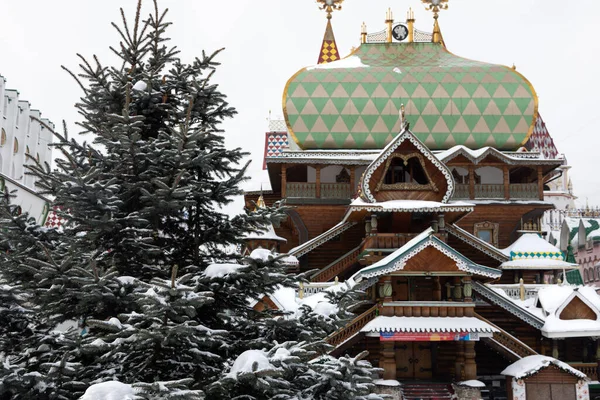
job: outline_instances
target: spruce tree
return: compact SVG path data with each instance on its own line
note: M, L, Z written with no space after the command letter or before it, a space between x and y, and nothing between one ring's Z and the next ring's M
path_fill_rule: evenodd
M160 12L155 0L153 12L143 20L140 0L134 20L128 21L121 10L122 24L113 24L121 39L112 50L120 59L119 66L104 66L96 56L89 60L81 55L80 72L70 72L84 92L77 106L84 141L71 139L67 131L56 133L55 147L61 154L54 170L33 160L28 172L36 175L41 193L50 196L66 223L62 232L42 228L26 216L14 216L10 204L0 204L3 217L0 241L5 247L0 294L8 305L0 314L8 320L6 341L1 343L13 366L1 374L2 386L16 398L69 399L79 398L88 386L105 381L119 381L136 389L142 398L198 399L210 387L210 398L229 399L230 394L217 383L229 375L239 356L253 350L268 353L281 373L258 398L285 398L315 385L308 358L328 350L320 340L342 323L338 317L321 320L308 308L298 320L272 310L259 311L253 306L281 286L295 286L299 278L287 275L285 266L276 258L246 257L227 250L242 245L244 234L263 230L266 222L283 217L278 210L267 208L229 218L221 209L239 195L246 168L240 165L245 155L240 149L226 149L220 123L237 114L213 82L219 51L183 63L176 48L168 46L166 11ZM9 352L12 333L24 325L29 326L27 349ZM282 358L281 343L294 343L299 340L307 341L289 358ZM345 319L344 307L338 316ZM319 323L307 329L312 320Z

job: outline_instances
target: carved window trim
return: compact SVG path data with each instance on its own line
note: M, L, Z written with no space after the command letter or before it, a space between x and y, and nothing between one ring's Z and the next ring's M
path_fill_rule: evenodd
M424 159L422 155L418 153L410 153L408 154L395 154L387 159L384 167L384 171L376 187L376 191L385 190L408 190L431 191L438 192L438 188L432 180L425 166ZM419 162L429 183L427 184L422 184L411 182L388 184L385 183L385 178L393 160L400 159L407 163L411 158L416 158Z
M494 223L487 221L486 222L474 223L474 236L479 238L479 232L482 230L492 230L492 241L491 245L498 247L499 237L499 223Z

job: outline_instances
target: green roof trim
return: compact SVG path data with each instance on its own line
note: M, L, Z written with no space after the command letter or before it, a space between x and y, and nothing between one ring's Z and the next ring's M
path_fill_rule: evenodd
M283 96L284 114L289 131L302 149L381 149L400 132L399 112L401 103L405 105L405 115L415 135L432 150L444 150L456 145L464 145L471 148L493 147L503 150L515 150L526 142L533 131L538 111L538 98L530 82L515 70L504 66L465 59L448 52L443 45L435 43L375 43L362 45L345 59L300 70L287 83Z
M580 273L579 269L575 269L567 272L566 273L567 280L569 284L578 285L584 285L584 283Z

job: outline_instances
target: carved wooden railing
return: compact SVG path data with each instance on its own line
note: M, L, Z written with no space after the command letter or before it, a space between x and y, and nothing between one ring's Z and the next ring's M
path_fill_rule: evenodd
M508 350L516 355L521 358L532 355L537 355L538 353L527 345L501 328L492 323L483 317L476 313L475 317L482 321L487 323L500 331L493 334L493 339Z
M362 249L396 249L401 247L416 236L416 234L409 234L387 233L373 233L366 237L363 243Z
M353 195L350 184L346 183L320 183L321 191L321 198L340 199L350 199Z
M314 282L326 282L332 280L342 272L349 266L356 262L361 248L360 244L359 246L351 250L322 269L313 275L310 279Z
M494 284L490 286L494 289L502 289L509 298L516 300L520 300L521 284ZM549 286L542 284L523 284L524 296L524 300L534 298L537 294L540 289Z
M291 198L316 198L316 183L288 182L286 184L286 197Z
M475 184L475 199L504 199L505 197L504 188L504 184Z
M382 314L387 316L412 317L472 317L474 314L475 303L466 302L430 301L395 301L393 302L384 302L381 311Z
M455 186L455 190L453 196L454 199L470 199L469 184L456 184Z
M597 371L597 367L598 367L597 363L581 363L570 362L566 363L568 364L572 367L582 372L587 375L589 379L593 381L597 381L598 380Z
M377 304L366 311L362 314L357 317L348 324L343 328L333 333L326 338L326 342L333 346L337 346L349 339L356 334L369 322L379 315L380 305Z
M514 184L510 184L510 199L539 199L540 195L538 189L538 183L517 184L513 183Z
M298 297L305 297L310 296L322 292L331 287L340 284L339 282L313 282L309 283L301 283L299 289L298 294L297 292Z

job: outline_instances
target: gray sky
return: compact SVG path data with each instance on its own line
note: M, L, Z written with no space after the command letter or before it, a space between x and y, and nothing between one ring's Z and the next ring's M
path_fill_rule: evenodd
M600 11L600 2L596 0L561 1L557 0L504 0L498 3L487 0L450 0L448 10L441 13L440 24L448 50L460 56L487 62L516 66L532 83L539 96L541 114L560 152L565 153L570 163L575 191L583 205L588 197L590 205L600 205L600 177L597 171L600 142L600 114L598 110L600 45L596 28ZM226 123L227 143L232 146L239 146L252 153L253 169L260 169L269 109L274 117L281 116L282 92L287 80L300 68L316 63L326 22L325 15L313 0L159 0L160 5L170 9L169 18L174 24L169 33L185 60L190 60L204 49L208 52L225 47L219 59L223 65L214 77L240 114L235 119ZM58 125L64 118L71 128L71 135L77 131L73 124L79 117L73 106L81 94L75 82L60 68L61 64L76 70L78 63L76 52L87 56L98 55L107 65L114 60L107 46L118 44L118 36L109 23L119 18L119 6L125 7L128 16L133 16L137 0L30 0L26 1L0 0L2 27L0 31L0 72L8 81L8 87L19 90L22 97ZM433 20L419 0L345 0L342 12L336 12L332 22L338 45L343 56L359 43L360 24L365 21L370 32L382 30L386 7L392 7L396 20L404 20L409 5L415 10L417 28L431 31ZM145 16L151 9L151 0L145 0Z

